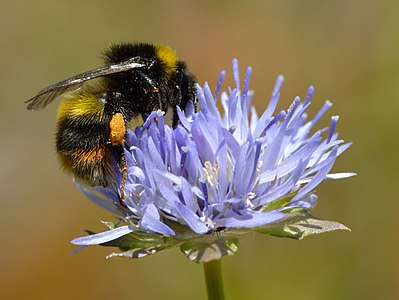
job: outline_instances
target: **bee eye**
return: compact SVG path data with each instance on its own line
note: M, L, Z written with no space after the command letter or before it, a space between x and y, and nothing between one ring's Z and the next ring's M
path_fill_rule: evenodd
M177 70L176 75L177 75L177 79L180 83L181 82L183 81L184 74L181 70Z

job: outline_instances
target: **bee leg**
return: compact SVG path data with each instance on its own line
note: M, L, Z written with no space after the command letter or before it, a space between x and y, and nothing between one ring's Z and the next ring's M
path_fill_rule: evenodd
M174 108L173 112L172 127L175 128L177 127L179 120L177 110L178 109Z
M197 108L198 101L197 97L195 94L195 98L193 102L194 104L194 113L198 113L198 106Z
M117 145L112 147L113 149L114 156L120 173L122 178L121 177L121 182L119 188L120 195L119 198L119 203L124 207L126 207L125 201L126 197L125 188L127 181L127 171L128 167L126 159L124 152L124 146L122 145Z
M124 152L122 152L122 156L120 161L118 164L119 171L121 172L122 178L121 184L120 187L120 204L124 206L126 206L126 204L124 202L126 198L125 188L127 181L127 165L126 158Z

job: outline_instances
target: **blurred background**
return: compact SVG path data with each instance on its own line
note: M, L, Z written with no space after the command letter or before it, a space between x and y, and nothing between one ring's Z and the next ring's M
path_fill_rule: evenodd
M75 74L101 66L99 53L111 42L136 41L169 44L187 62L201 84L207 81L214 87L220 70L230 71L227 82L231 82L231 59L238 57L242 75L247 65L254 67L251 87L255 92L254 103L259 111L265 108L278 74L286 76L279 108L284 110L296 95L304 97L310 83L317 87L310 111L312 117L328 98L334 105L318 127L329 124L329 115L341 115L337 129L345 140L354 142L353 146L338 159L333 171L355 171L358 177L339 181L327 181L318 187L319 203L312 213L321 218L339 221L351 228L352 232L335 232L298 241L254 234L241 236L239 253L223 260L226 299L399 299L399 241L395 230L399 227L398 167L399 57L399 1L134 1L2 1L0 15L1 57L0 80L0 161L1 219L0 291L2 299L206 299L202 266L189 262L176 248L139 260L104 259L112 249L96 247L86 249L73 257L68 256L76 248L68 242L73 238L82 235L84 229L99 231L104 229L99 220L115 220L113 216L92 204L76 190L69 177L60 170L54 149L56 103L39 112L27 111L24 102L42 88Z

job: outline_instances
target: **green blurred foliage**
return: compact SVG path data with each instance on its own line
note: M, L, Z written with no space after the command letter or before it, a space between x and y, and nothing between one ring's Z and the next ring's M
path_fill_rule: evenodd
M226 297L233 299L397 299L399 292L399 242L394 230L399 224L396 214L399 208L397 192L399 160L395 146L399 139L397 119L399 108L399 1L155 1L48 1L3 1L0 16L1 55L0 82L0 134L2 141L0 151L1 224L0 287L2 299L204 299L206 294L201 266L191 263L175 248L141 260L104 260L108 249L98 248L86 249L73 257L68 256L75 249L68 241L83 234L83 229L101 230L100 220L114 220L113 216L95 206L78 193L68 177L58 167L53 144L57 104L39 112L27 111L23 102L43 87L77 73L100 66L99 53L108 43L123 41L143 41L169 44L186 60L201 84L206 80L214 87L220 70L231 68L231 58L238 57L243 72L248 64L254 68L251 86L255 91L255 105L260 109L265 107L278 73L286 76L280 108L286 108L295 95L304 96L309 84L315 84L316 90L311 111L313 115L328 97L334 104L329 115L340 114L338 129L342 138L355 143L337 162L334 171L356 171L359 175L352 179L325 182L318 188L319 204L313 212L316 216L339 221L351 228L353 232L336 232L299 241L252 234L241 237L238 254L223 260ZM326 117L321 123L326 126L330 119Z

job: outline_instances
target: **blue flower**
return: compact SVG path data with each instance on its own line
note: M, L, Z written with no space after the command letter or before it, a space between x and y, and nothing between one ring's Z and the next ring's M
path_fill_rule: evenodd
M75 239L72 243L85 246L98 244L121 247L125 252L111 254L116 256L141 257L169 247L180 246L189 258L196 261L208 261L235 252L237 240L231 233L253 229L259 232L295 238L301 238L310 234L347 228L339 223L315 219L307 213L316 204L317 196L312 192L323 180L350 177L353 173L330 173L336 158L349 147L351 143L344 143L334 131L338 120L337 116L332 117L330 127L315 131L313 127L332 105L327 100L313 119L307 120L307 111L315 88L310 87L304 101L296 97L288 110L275 113L283 80L282 75L277 79L268 108L259 116L251 105L252 93L248 90L252 69L248 67L242 92L237 61L233 60L233 71L236 88L220 93L225 72L221 73L214 95L206 83L203 88L198 87L198 101L201 109L196 113L191 102L183 113L177 107L181 125L174 129L165 124L163 111L152 112L143 125L127 133L125 154L128 165L128 178L125 190L127 197L125 201L126 207L119 206L119 195L110 188L78 186L94 202L118 215L121 220L117 224L107 223L108 231ZM219 97L225 114L219 114L216 103Z

